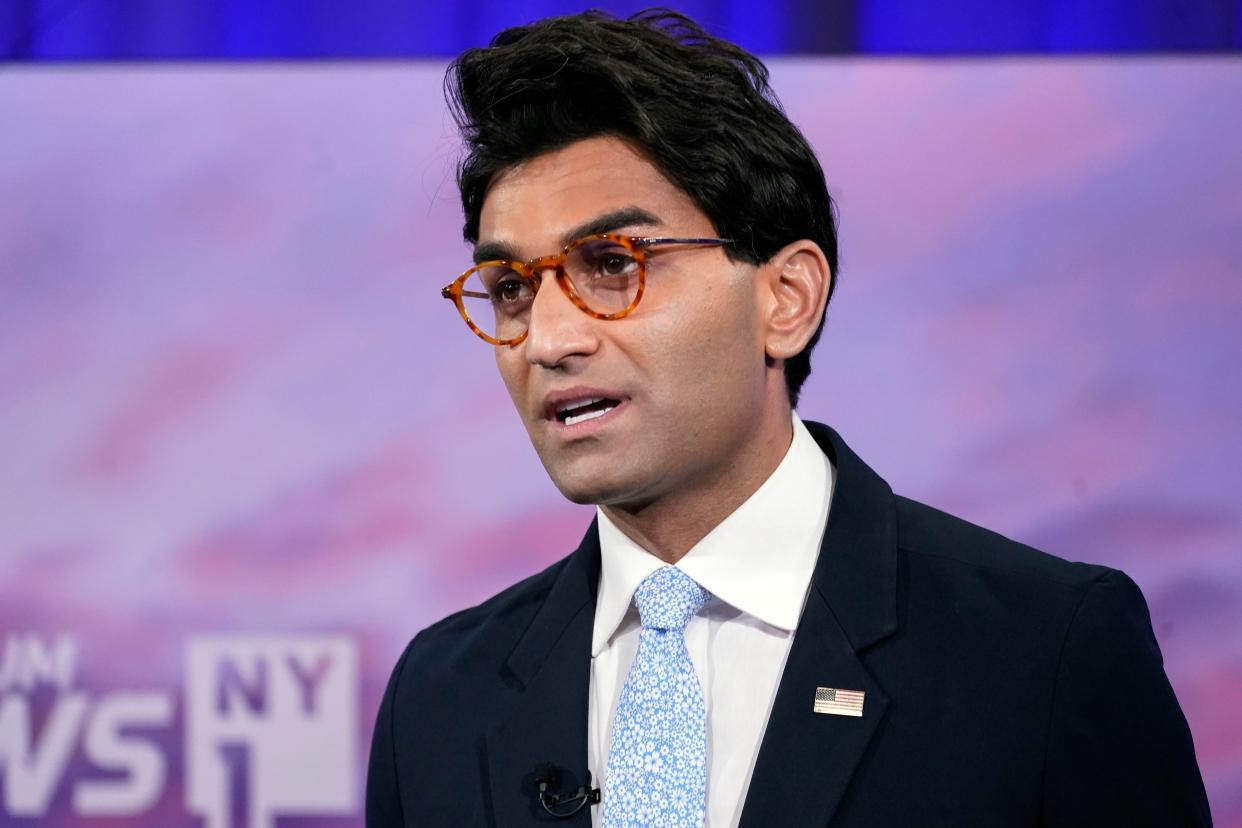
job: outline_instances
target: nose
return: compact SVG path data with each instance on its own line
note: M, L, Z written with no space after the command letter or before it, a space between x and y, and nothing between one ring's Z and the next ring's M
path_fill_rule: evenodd
M577 356L588 356L598 349L597 327L599 322L581 311L563 290L556 279L555 272L550 269L545 271L541 289L537 292L530 310L528 335L524 343L526 358L529 363L548 368L565 367L566 362Z

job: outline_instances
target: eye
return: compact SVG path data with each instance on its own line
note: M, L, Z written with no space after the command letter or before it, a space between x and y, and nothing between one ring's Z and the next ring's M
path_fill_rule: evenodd
M626 251L608 251L600 256L596 264L596 268L600 275L609 276L622 276L632 270L636 263L634 257Z
M576 274L596 278L612 278L632 276L638 268L637 260L629 249L612 241L592 241L580 245L567 262L570 271Z
M525 280L513 276L496 281L490 292L492 301L497 304L510 304L525 301L530 297L530 289Z

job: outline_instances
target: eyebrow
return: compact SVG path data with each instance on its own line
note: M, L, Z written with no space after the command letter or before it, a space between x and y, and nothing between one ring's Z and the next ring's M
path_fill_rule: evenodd
M603 233L613 232L622 228L638 225L658 226L662 224L660 219L648 211L635 206L631 206L612 211L593 218L577 226L561 237L560 242L561 250L577 239L587 236ZM474 263L497 260L519 260L520 258L514 246L504 241L488 241L475 246L473 255Z

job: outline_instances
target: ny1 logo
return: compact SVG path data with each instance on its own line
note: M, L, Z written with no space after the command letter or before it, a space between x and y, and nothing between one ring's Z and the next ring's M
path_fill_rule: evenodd
M186 645L183 750L185 809L207 828L273 828L277 816L348 815L357 810L357 659L353 642L342 636L219 636L193 638ZM63 782L72 812L81 817L138 816L156 807L166 786L168 762L163 746L173 742L174 692L162 690L90 693L74 685L79 644L71 637L46 638L19 634L6 637L0 659L0 816L46 817ZM30 697L41 684L55 689L50 712L36 734ZM65 775L75 759L108 776L68 780Z

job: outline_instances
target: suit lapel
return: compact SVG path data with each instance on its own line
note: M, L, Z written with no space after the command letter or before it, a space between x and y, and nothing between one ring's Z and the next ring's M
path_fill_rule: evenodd
M861 651L896 631L896 536L895 505L890 487L846 446L833 429L808 421L808 428L837 468L828 522L803 616L799 623L756 762L740 825L744 828L778 825L828 826L890 703L859 657ZM819 686L865 692L862 717L814 713L815 691Z
M597 528L593 522L579 548L567 561L535 617L506 662L506 675L521 691L516 702L486 734L485 750L493 813L498 828L546 823L568 826L590 826L590 809L585 807L571 819L556 819L545 812L538 801L534 775L537 766L548 762L560 769L560 784L554 790L567 794L590 782L587 778L587 738L592 631L600 562Z

